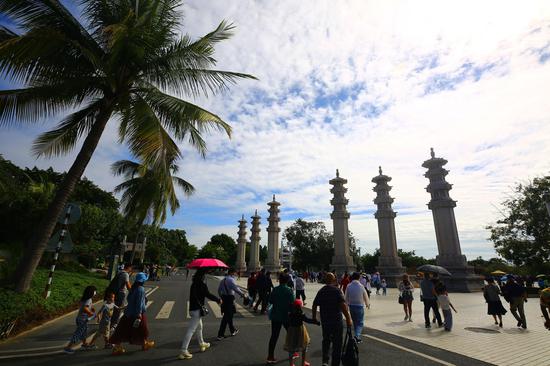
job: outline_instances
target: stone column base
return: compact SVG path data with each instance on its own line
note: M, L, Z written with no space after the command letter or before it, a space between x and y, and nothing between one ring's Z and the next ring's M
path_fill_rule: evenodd
M335 256L330 266L330 270L334 272L338 277L346 272L350 274L358 269L356 267L353 263L353 261L351 257L349 257L349 261L346 261L347 258L337 257Z
M470 266L463 267L445 267L452 275L451 277L447 276L440 276L440 280L444 282L449 292L475 292L482 291L484 284L483 278L480 276L475 274L474 267Z
M243 275L247 272L247 268L245 264L237 264L235 268L236 271Z
M402 276L406 273L406 267L387 267L379 266L375 268L380 274L382 279L385 279L388 287L392 288L396 288L402 280Z
M275 274L281 271L282 266L279 264L280 265L274 264L268 264L266 263L263 268L265 268L266 271L270 271L273 275L274 272Z

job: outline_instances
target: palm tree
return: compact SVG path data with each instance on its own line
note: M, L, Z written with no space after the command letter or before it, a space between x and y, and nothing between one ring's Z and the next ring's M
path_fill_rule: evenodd
M82 145L73 163L59 187L46 215L30 239L16 272L16 291L27 292L32 277L56 223L76 183L80 179L96 148L108 122L118 123L120 142L126 142L132 154L147 165L153 165L163 158L159 151L175 156L181 155L175 140L188 141L204 156L207 148L202 133L215 129L230 134L232 128L218 116L194 104L179 98L213 94L226 89L240 78L255 78L250 75L213 69L217 63L213 56L215 44L231 37L234 27L224 21L213 31L194 41L187 35L178 35L181 0L82 0L82 24L57 0L0 0L0 12L15 22L17 31L0 25L0 73L23 88L0 91L0 126L33 123L67 113L57 126L36 139L33 149L36 156L50 157L68 153L82 140Z
M127 160L118 161L112 165L112 171L115 176L123 176L126 180L115 187L114 192L122 194L121 201L123 213L130 222L136 225L136 239L133 246L131 260L132 263L135 255L137 239L143 223L147 221L154 225L164 224L166 217L166 213L169 207L172 216L180 206L175 187L180 187L187 196L193 193L194 187L183 179L173 175L180 170L176 164L168 159L164 165L150 166Z

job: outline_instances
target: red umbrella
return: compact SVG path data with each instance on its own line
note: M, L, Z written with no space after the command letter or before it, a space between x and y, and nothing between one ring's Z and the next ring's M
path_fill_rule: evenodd
M187 268L229 268L223 261L213 258L200 258L194 260L187 265Z

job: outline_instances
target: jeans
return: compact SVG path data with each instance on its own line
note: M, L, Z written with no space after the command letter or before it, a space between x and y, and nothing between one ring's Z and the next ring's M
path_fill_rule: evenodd
M197 332L197 338L199 345L205 343L203 337L202 331L203 327L202 323L202 319L200 315L200 310L193 310L189 312L191 318L189 322L187 331L186 332L182 343L181 350L183 352L188 351L188 347L192 337L196 330Z
M426 326L431 325L430 314L430 310L433 310L438 324L439 325L441 326L443 322L442 321L441 316L438 309L437 300L435 299L428 299L424 298L423 300L424 306L424 314L425 322Z
M351 304L353 305L349 305L349 308L353 322L354 332L356 338L360 338L361 337L361 333L364 325L364 306L362 305L355 305Z
M268 353L268 358L274 358L274 352L280 333L281 327L284 327L286 331L288 328L288 322L272 321L271 322L271 336L269 340Z
M442 309L443 314L444 318L444 328L447 330L451 330L453 325L453 317L451 309L445 310L446 309Z
M231 333L235 332L235 328L233 324L234 308L234 296L230 296L222 295L222 302L223 300L222 307L223 315L218 332L218 337L223 337L225 332L226 326L228 326Z
M342 348L343 324L342 322L334 324L322 324L322 363L328 363L329 357L330 346L332 342L332 357L331 366L339 366L340 364Z
M523 297L513 297L510 303L510 309L512 314L516 319L517 321L522 323L522 325L526 327L527 326L526 321L526 319L524 311L524 301ZM519 314L518 316L518 312L519 310Z

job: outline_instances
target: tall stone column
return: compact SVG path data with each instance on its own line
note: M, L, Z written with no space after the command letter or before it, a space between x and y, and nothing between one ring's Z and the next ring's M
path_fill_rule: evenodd
M257 209L252 217L252 222L250 244L250 256L248 264L248 272L256 271L260 270L261 265L260 262L259 257L260 229L260 221L261 217L257 213Z
M246 229L247 223L245 219L243 214L241 220L239 220L239 227L237 243L238 245L237 251L236 270L241 273L245 273L247 269L246 262L245 254L246 250Z
M426 189L431 195L431 199L428 206L432 212L438 249L439 254L436 259L437 264L445 268L452 274L451 278L442 277L446 283L449 290L466 292L479 291L483 286L483 282L479 276L474 275L474 271L473 267L467 265L466 257L462 254L454 211L454 207L456 207L456 202L450 197L449 192L452 188L451 184L447 182L445 178L449 171L442 167L449 162L442 158L436 158L433 148L431 148L431 158L425 161L421 166L428 169L424 175L430 182Z
M275 195L273 195L273 199L271 202L267 203L269 207L268 212L269 212L267 233L268 231L268 255L267 260L264 266L266 270L275 273L280 270L279 243L279 233L281 230L279 226L280 219L278 215L280 211L279 209L280 203L275 200Z
M398 255L394 220L396 216L396 212L392 208L392 204L395 200L388 194L392 187L387 184L393 178L382 174L382 170L379 166L379 175L374 177L371 181L377 185L372 190L378 194L374 201L377 206L377 210L374 217L377 218L380 249L380 256L378 259L378 265L377 269L386 280L389 287L396 287L406 270L402 265L401 259Z
M340 177L338 169L336 172L336 177L328 181L333 187L330 191L334 196L330 202L333 207L333 211L330 218L333 220L334 242L334 254L330 268L338 274L355 271L356 268L353 262L353 258L350 254L350 249L348 223L350 215L346 207L348 200L344 197L347 190L344 186L348 181Z

